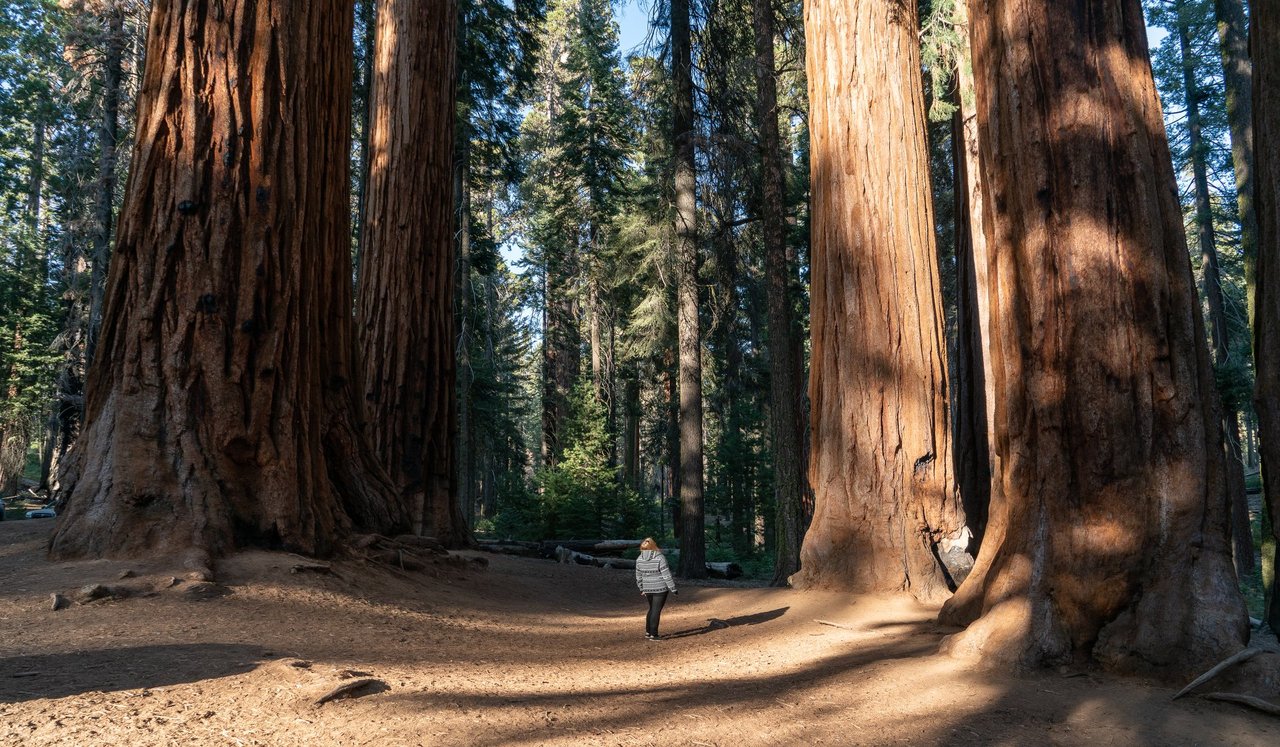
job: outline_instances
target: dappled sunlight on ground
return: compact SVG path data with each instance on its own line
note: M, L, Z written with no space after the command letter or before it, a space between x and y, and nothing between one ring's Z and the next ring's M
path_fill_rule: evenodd
M448 571L431 577L339 561L336 575L290 574L296 556L250 552L219 564L218 575L228 592L209 598L167 592L50 610L49 596L95 582L109 584L129 569L140 582L170 572L162 561L49 564L42 557L49 524L0 523L0 656L0 744L385 745L726 745L1053 744L1074 745L1189 744L1280 745L1280 726L1248 711L1195 699L1169 703L1170 690L1078 671L1015 677L971 670L967 664L935 653L947 630L934 622L936 611L903 596L868 597L684 582L663 613L661 642L644 640L644 604L630 573L491 555L489 570ZM367 676L387 683L384 691L316 706L314 701L344 681Z

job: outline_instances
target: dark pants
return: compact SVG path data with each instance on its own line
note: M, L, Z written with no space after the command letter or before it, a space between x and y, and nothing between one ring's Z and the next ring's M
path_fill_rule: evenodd
M659 625L661 612L668 595L667 590L659 593L647 593L644 595L648 598L649 608L646 620L646 634L652 636L658 636Z

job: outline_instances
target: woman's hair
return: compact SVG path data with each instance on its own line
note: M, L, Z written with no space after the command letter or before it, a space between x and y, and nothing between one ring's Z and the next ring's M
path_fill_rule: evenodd
M655 540L651 537L646 537L642 542L640 546L640 550L651 550L655 551L660 549Z

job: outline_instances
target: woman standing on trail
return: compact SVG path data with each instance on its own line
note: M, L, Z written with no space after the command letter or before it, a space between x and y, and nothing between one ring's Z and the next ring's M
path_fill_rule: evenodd
M641 593L648 598L649 607L646 622L646 638L653 641L660 640L658 632L661 612L669 593L678 593L667 562L654 539L650 537L644 539L640 546L640 553L635 566L636 581Z

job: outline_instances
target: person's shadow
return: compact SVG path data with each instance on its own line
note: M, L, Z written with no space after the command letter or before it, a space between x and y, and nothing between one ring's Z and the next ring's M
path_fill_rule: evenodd
M706 625L660 636L663 640L680 638L705 634L718 630L741 626L756 625L772 621L781 617L788 611L790 607L784 607L773 610L749 615L735 617L724 620L713 618L709 619Z

